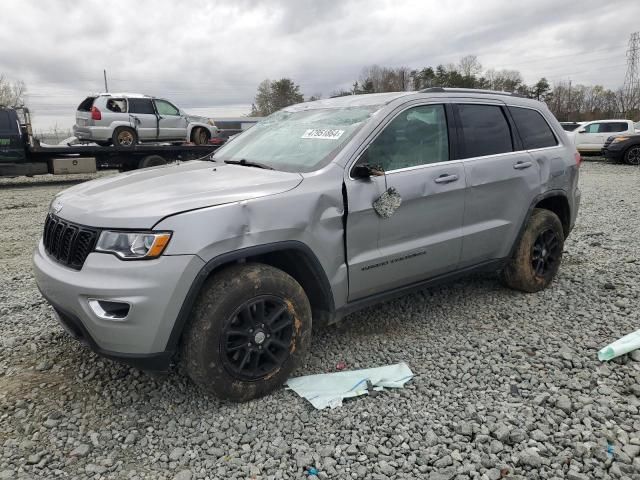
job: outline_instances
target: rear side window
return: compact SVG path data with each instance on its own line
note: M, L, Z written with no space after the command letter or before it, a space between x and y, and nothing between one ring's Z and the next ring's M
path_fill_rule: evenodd
M609 122L600 124L599 133L609 133L622 132L627 130L627 124L622 122Z
M87 97L86 99L81 102L77 109L79 111L83 111L87 112L90 111L94 101L96 97Z
M129 98L128 100L130 113L147 114L155 114L155 112L152 101L151 99L139 98Z
M457 107L464 140L464 158L476 157L504 153L513 151L513 146L510 128L501 106L490 105L459 104Z
M523 142L525 150L549 147L557 145L557 140L550 127L542 115L538 112L532 109L513 107L509 107L511 113L517 129Z

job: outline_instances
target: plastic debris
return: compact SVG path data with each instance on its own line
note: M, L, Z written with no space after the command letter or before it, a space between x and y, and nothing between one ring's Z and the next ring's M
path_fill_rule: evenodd
M373 202L373 207L377 214L384 218L390 218L400 206L402 202L402 198L398 192L394 187L389 187L380 197Z
M336 364L336 370L341 371L345 370L347 367L347 366L346 362L342 361L341 361Z
M308 476L312 475L316 475L317 476L319 472L319 470L314 467L308 467L306 472Z
M598 352L598 358L602 361L607 361L640 348L640 330L638 330L625 336L606 346Z
M289 379L285 385L302 397L307 399L316 409L323 409L327 407L334 408L341 406L344 399L380 391L386 388L401 388L414 376L407 364L403 362L398 364L368 369L337 372L326 374L311 375Z

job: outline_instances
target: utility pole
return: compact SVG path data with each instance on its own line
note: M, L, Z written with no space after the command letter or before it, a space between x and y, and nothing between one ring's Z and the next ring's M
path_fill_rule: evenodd
M640 31L630 34L629 45L627 52L627 69L623 88L622 108L623 112L627 118L639 107L638 102L640 94Z
M107 77L106 70L105 68L103 71L104 77L105 93L108 93Z

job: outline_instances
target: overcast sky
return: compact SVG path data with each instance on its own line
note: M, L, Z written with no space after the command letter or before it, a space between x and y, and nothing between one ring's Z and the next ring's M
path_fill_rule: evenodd
M518 69L529 84L544 76L552 82L571 79L573 83L601 84L614 89L624 82L628 35L639 28L640 0L586 0L568 2L545 0L530 2L488 0L390 1L356 0L324 1L317 0L231 1L195 0L178 2L174 0L132 1L72 0L2 0L2 25L0 29L0 74L27 82L27 103L33 111L37 129L71 128L77 104L88 94L104 90L102 69L107 70L110 91L138 92L167 97L188 110L220 116L247 114L260 80L289 77L299 84L305 96L321 93L325 96L341 88L349 88L365 65L374 65L419 67L457 62L461 56L476 53L484 67Z

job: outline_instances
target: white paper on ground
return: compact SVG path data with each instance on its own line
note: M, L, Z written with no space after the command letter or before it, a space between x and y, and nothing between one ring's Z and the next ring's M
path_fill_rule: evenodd
M623 337L601 349L598 354L599 361L607 361L640 348L640 329Z
M297 394L311 402L316 409L323 409L327 407L335 408L342 405L342 399L368 394L367 385L367 380L374 386L374 390L381 391L383 387L390 388L401 388L414 376L407 364L403 362L393 365L367 369L304 376L290 379L285 384Z

